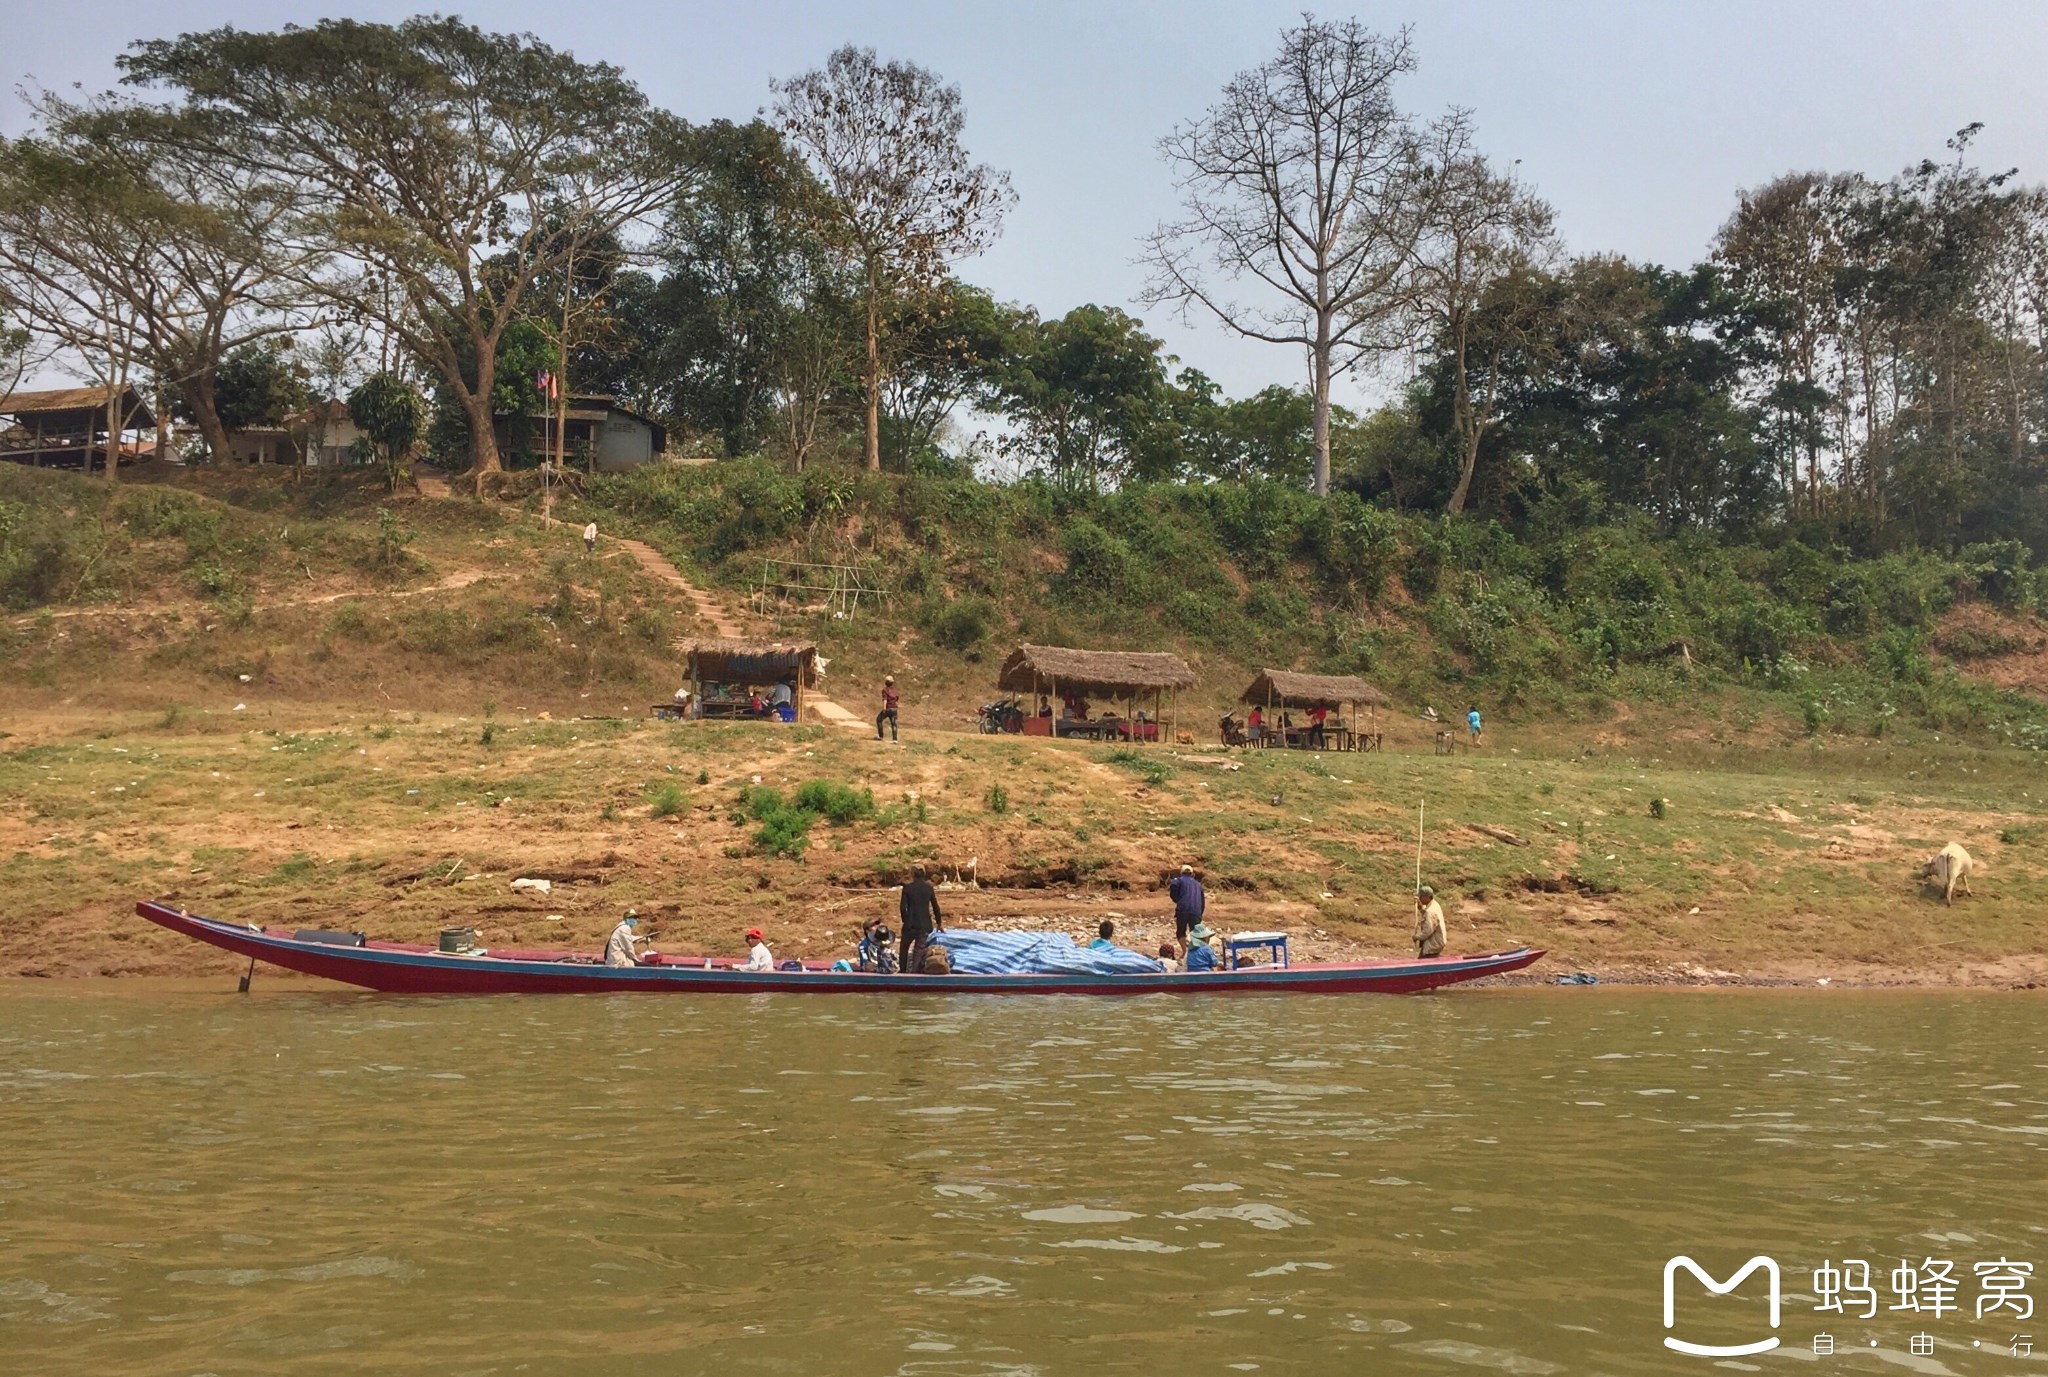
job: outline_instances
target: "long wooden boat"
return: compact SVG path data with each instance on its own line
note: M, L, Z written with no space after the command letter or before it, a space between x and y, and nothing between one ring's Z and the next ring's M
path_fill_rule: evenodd
M1526 968L1544 954L1531 948L1464 957L1272 966L1217 972L1107 975L891 975L832 971L825 962L805 962L802 970L739 972L728 959L665 957L633 968L608 968L590 955L550 950L492 950L488 954L444 953L424 946L378 941L349 945L200 917L164 904L143 901L135 906L139 916L173 931L257 961L382 992L416 994L558 993L965 993L1094 995L1267 993L1414 993Z

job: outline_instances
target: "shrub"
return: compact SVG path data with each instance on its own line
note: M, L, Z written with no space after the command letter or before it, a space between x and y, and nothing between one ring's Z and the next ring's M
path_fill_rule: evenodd
M786 857L793 860L801 859L808 846L810 828L818 815L807 810L796 808L783 808L768 814L754 834L753 841L757 851L764 855Z
M794 800L795 806L823 816L834 826L844 826L859 821L871 819L876 811L872 791L867 789L856 791L850 787L821 780L805 782L797 791Z
M1061 581L1069 592L1113 596L1122 592L1130 578L1132 557L1128 544L1085 517L1074 520L1066 529L1062 541L1066 560L1066 570Z
M674 816L680 813L684 799L682 792L674 782L665 782L650 790L648 796L651 818L658 819ZM490 730L487 724L486 733Z
M990 785L984 795L983 802L985 810L991 814L1000 815L1007 813L1009 806L1009 795L1003 785L998 783Z
M969 596L943 604L927 619L927 631L934 643L942 648L958 652L968 652L978 648L987 637L995 615L993 606L984 598Z

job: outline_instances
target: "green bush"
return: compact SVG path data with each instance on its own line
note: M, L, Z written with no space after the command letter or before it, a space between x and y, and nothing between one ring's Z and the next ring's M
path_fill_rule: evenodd
M983 802L985 811L997 815L1002 815L1008 812L1010 800L1007 790L999 782L990 785L984 795Z
M951 651L966 653L978 649L987 638L995 617L995 609L986 598L969 596L943 603L927 618L926 629L934 644Z
M664 782L648 790L650 818L659 819L675 816L681 812L684 802L684 796L680 788L673 782ZM489 744L490 727L487 723L485 744Z
M876 809L872 791L867 789L855 790L847 786L820 780L812 780L801 785L795 794L794 806L824 816L834 827L874 818Z
M1123 592L1130 579L1132 556L1128 544L1091 520L1079 517L1067 527L1062 540L1067 567L1061 581L1066 591L1073 594L1115 597Z

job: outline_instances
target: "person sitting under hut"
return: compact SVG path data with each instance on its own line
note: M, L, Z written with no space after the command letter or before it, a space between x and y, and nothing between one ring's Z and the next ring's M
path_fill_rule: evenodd
M1190 929L1188 935L1189 942L1184 967L1186 972L1191 973L1217 971L1220 967L1220 961L1213 945L1215 935L1205 922L1199 922Z
M640 964L636 947L638 939L635 933L638 917L636 910L629 908L612 931L607 941L602 962L608 967L629 968Z
M766 944L762 930L757 927L747 930L744 940L749 944L750 950L745 962L734 967L736 971L753 972L771 972L774 968L772 952Z
M1088 944L1090 950L1115 950L1114 934L1115 926L1113 921L1106 919L1099 924L1097 937Z
M1041 694L1038 701L1037 716L1043 719L1051 719L1054 715L1049 696Z
M1071 692L1063 696L1063 716L1078 721L1088 721L1089 707L1086 698L1078 693Z
M794 722L793 691L791 683L787 680L777 682L770 691L768 699L768 706L773 715L785 722Z
M1418 920L1413 934L1418 958L1432 958L1440 956L1445 950L1447 935L1445 915L1440 903L1436 900L1432 886L1423 885L1417 892Z

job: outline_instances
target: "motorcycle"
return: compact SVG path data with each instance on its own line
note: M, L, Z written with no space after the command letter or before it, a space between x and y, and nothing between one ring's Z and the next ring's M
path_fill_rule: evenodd
M978 713L978 730L983 734L1022 733L1024 714L1020 699L1015 696L1009 696L981 706Z

